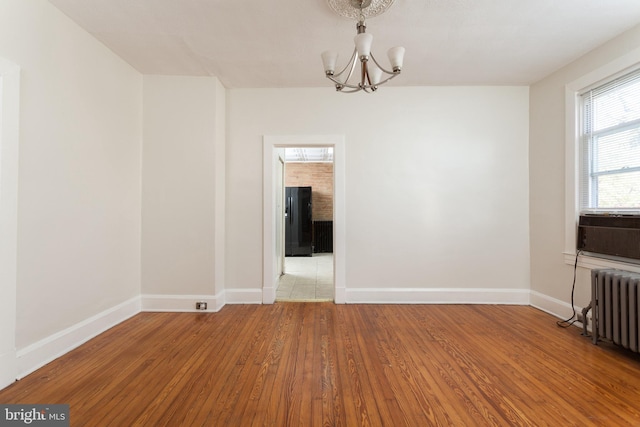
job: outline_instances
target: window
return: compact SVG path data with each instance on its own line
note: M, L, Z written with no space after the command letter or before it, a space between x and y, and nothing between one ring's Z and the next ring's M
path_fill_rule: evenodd
M640 214L640 70L638 70L581 93L580 184L580 209L582 213L615 212Z

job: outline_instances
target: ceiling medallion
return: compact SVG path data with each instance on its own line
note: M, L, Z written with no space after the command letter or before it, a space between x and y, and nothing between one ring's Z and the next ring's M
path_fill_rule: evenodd
M330 7L335 13L346 18L359 20L362 14L366 18L374 17L383 13L393 4L394 0L327 0Z

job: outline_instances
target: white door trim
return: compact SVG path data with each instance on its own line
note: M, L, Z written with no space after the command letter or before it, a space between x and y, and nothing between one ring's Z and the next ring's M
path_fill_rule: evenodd
M345 262L345 147L343 135L264 135L263 140L263 295L262 303L271 304L275 302L277 281L276 266L277 256L275 252L276 246L275 208L274 203L276 197L275 172L275 164L278 160L277 149L287 147L312 147L316 146L333 147L334 153L334 249L334 302L341 304L346 303Z

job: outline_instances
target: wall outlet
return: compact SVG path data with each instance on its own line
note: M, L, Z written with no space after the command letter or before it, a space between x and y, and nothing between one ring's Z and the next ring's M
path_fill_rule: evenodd
M199 310L206 310L207 308L207 302L196 302L196 309Z

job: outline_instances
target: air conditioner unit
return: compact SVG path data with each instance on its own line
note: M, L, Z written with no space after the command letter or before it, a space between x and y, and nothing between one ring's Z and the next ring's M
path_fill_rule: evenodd
M588 252L632 259L640 259L640 215L617 215L595 214L586 214L579 217L577 249Z

